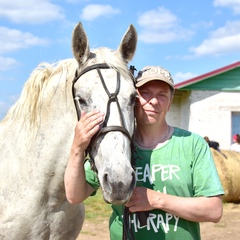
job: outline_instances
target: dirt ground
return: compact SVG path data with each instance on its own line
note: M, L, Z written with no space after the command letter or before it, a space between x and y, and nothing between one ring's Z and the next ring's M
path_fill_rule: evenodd
M226 203L228 204L224 204L223 213L222 218L218 224L210 223L201 223L201 232L202 240L220 240L233 239L235 240L240 239L240 204ZM89 221L85 221L83 228L80 234L76 240L109 240L108 223L108 219L97 218L97 219Z

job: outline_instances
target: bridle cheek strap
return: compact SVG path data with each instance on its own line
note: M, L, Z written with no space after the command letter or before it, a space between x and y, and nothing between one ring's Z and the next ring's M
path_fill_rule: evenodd
M81 110L79 100L80 98L75 94L74 85L79 79L80 77L89 71L93 70L97 70L99 76L103 87L105 91L109 98L107 104L107 106L105 118L98 133L97 133L93 136L87 149L86 150L86 155L89 155L90 159L90 161L94 166L94 161L92 156L91 155L91 148L93 141L94 141L101 136L102 136L110 132L116 131L121 132L129 139L131 144L131 149L133 145L133 143L132 138L127 129L125 125L123 116L118 99L118 95L120 90L120 74L117 70L117 83L116 88L114 93L110 93L106 85L100 69L110 69L110 68L107 64L103 63L104 64L96 64L86 68L79 73L76 69L75 76L72 86L72 93L76 110L77 114L78 120L80 120L81 114ZM112 102L115 102L117 106L118 111L120 118L120 126L108 126L108 122L110 115L110 107ZM96 170L95 166L92 167ZM134 85L134 80L133 83Z
M79 73L77 68L76 72L75 70L75 75L72 84L72 94L76 111L77 113L77 117L78 121L80 120L81 116L81 110L79 100L80 98L77 96L76 95L74 88L75 83L79 80L80 77L89 71L94 70L99 68L104 69L109 69L110 67L106 64L97 64L90 66L84 69Z
M115 131L122 132L130 141L132 145L132 138L127 130L125 125L123 116L118 99L118 95L120 90L120 74L121 73L117 72L117 83L116 88L114 93L110 93L106 85L101 72L99 68L98 68L96 69L98 73L103 87L109 98L107 104L107 106L105 118L103 123L102 124L101 128L98 133L93 136L90 143L88 149L87 147L87 152L90 156L91 159L93 159L92 155L91 157L91 148L93 141L102 136L110 132L114 132ZM108 122L110 115L110 107L112 102L116 103L120 119L120 126L108 126Z

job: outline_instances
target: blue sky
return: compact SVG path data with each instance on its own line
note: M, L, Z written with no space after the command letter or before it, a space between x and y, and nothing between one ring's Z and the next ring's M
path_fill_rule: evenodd
M26 1L14 0L0 0L0 119L2 119L11 105L17 100L21 92L23 85L35 67L42 62L53 63L60 60L72 57L71 44L71 37L74 26L81 21L88 36L91 49L103 46L113 49L117 48L123 35L130 24L134 25L138 33L138 42L137 51L133 60L130 64L135 65L138 70L147 65L160 65L169 70L177 83L225 66L240 60L240 0L207 0L197 1L183 0L179 1L159 0L138 1L122 0L45 0L30 0Z

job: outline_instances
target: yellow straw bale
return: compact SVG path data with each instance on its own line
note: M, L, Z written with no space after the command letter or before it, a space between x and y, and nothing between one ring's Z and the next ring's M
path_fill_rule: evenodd
M234 152L236 151L226 150L221 150L222 154L220 152L215 150L211 148L211 149L217 170L223 186L225 193L223 197L223 201L225 202L229 202L240 203L240 153ZM226 157L223 156L225 155Z

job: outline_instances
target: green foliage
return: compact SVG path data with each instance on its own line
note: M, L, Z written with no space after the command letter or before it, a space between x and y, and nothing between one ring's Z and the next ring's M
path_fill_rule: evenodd
M112 211L111 206L112 205L108 204L103 200L102 191L99 189L96 194L95 196L91 196L87 198L84 202L85 210L85 219L88 220L94 220L97 218L109 218L111 214Z

